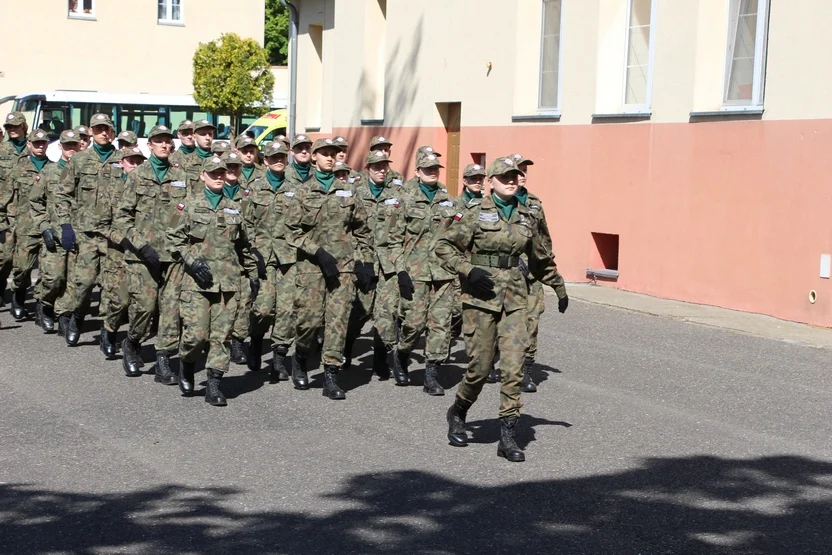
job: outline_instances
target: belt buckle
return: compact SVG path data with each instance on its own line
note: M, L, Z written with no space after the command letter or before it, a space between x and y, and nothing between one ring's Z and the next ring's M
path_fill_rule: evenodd
M509 260L509 256L505 255L499 255L498 258L498 267L504 269L506 269L510 267Z

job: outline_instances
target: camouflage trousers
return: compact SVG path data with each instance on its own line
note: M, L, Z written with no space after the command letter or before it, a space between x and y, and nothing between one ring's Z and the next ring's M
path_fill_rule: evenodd
M110 247L101 264L101 298L99 312L106 330L114 333L123 325L128 324L129 293L126 262L122 250Z
M242 341L249 335L251 307L252 309L251 286L249 278L244 275L242 275L237 298L237 306L232 328L232 338Z
M397 315L399 303L399 295L398 282L396 274L386 274L378 273L379 280L374 289L366 293L356 288L356 297L353 304L347 336L347 343L350 344L358 338L364 325L372 318L376 332L388 351L392 350L396 343L395 319Z
M485 383L491 369L496 347L500 353L500 366L502 377L499 417L519 416L522 405L520 388L523 375L522 368L526 351L528 327L528 309L521 309L508 313L498 313L464 304L463 309L463 330L469 362L463 381L458 387L457 396L472 403L476 401Z
M11 275L13 264L13 258L15 239L12 229L5 232L6 243L0 244L0 284L5 285Z
M67 260L68 254L58 243L55 252L50 252L44 247L40 253L39 262L39 282L35 291L35 298L45 305L51 307L61 298L65 291L67 282Z
M324 338L322 358L322 364L340 366L345 362L344 350L351 311L355 295L354 274L339 274L337 286L329 290L321 273L297 273L296 278L296 290L295 305L297 312L296 335L296 350L302 354L308 354L313 350L316 344L318 329L324 326Z
M526 351L526 356L533 359L536 357L540 317L545 310L545 296L542 283L535 280L529 283L528 312L528 345Z
M398 351L410 353L415 347L422 333L426 332L425 358L429 361L444 361L449 356L451 329L451 317L453 309L453 295L452 280L426 282L414 281L415 290L411 301L401 298L402 323L401 334L398 344Z
M261 287L257 297L252 303L251 316L251 335L265 336L269 326L273 326L271 336L273 347L290 347L295 336L296 319L295 314L295 296L296 286L294 265L286 265L276 266L270 265L266 268L267 274L266 280L261 280Z
M179 349L180 360L187 362L196 362L203 352L206 344L209 348L205 367L218 370L224 373L228 371L230 359L230 344L235 315L238 307L237 292L217 292L181 291L179 309L183 328Z
M106 239L95 233L78 232L76 236L76 248L68 254L67 265L67 286L64 294L57 303L56 309L58 313L73 312L78 312L86 314L89 312L93 288L98 284L100 275L102 260L106 251Z
M40 252L43 247L41 235L24 235L15 233L15 243L14 248L12 277L14 289L27 288L32 284L31 277Z
M161 276L153 276L145 264L137 261L127 261L127 268L129 304L128 315L130 336L143 343L152 336L154 318L158 316L158 328L156 346L157 351L175 352L179 344L180 333L179 301L183 270L182 264L167 262L161 263Z

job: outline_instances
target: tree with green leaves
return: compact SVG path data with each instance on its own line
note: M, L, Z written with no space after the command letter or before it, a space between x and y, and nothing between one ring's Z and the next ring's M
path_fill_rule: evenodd
M278 0L266 0L265 19L265 47L268 52L269 58L269 62L273 65L286 65L288 58L288 30L290 19L289 10Z
M193 57L193 96L203 111L230 114L232 135L236 132L241 117L245 112L260 111L267 111L271 105L275 76L271 73L267 50L256 41L249 38L244 39L235 33L225 33L220 38L208 43L200 43Z

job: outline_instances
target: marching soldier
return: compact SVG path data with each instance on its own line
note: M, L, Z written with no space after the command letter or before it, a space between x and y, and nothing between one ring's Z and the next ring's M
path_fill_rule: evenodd
M391 158L393 143L383 136L373 136L369 145L369 152L381 151L389 158ZM389 168L388 171L389 178L392 185L399 188L403 186L404 182L404 178L401 173Z
M119 133L117 138L117 142L119 151L125 151L133 148L137 146L138 142L137 135L132 131L126 130Z
M342 136L337 136L332 139L334 143L339 149L336 159L336 162L340 162L347 165L347 160L350 143ZM350 168L348 178L352 180L355 183L359 182L362 178L362 174Z
M177 136L180 141L180 147L170 156L170 161L172 165L178 165L184 169L192 162L188 159L196 151L193 122L188 119L181 121L177 129Z
M233 150L229 141L225 140L221 140L219 141L214 141L211 148L212 153L221 157L232 150Z
M7 283L12 271L14 247L14 226L15 214L8 211L13 197L10 180L12 171L19 161L29 156L27 144L28 125L24 115L20 112L12 112L6 116L3 124L8 140L0 144L0 304L3 304Z
M292 187L302 185L314 179L314 169L311 163L313 142L307 135L300 134L295 136L291 143L292 158L290 163L286 170L286 178ZM315 183L310 183L311 187Z
M83 151L90 147L91 141L91 137L89 129L83 125L78 125L72 130L80 137L80 144L79 142L80 150Z
M246 135L240 135L235 142L235 149L242 162L241 173L239 177L239 184L244 189L249 189L254 181L265 179L265 169L261 166L257 165L259 152L254 140Z
M188 192L199 192L203 187L201 177L201 169L205 160L213 156L211 149L215 133L215 127L208 119L203 119L192 122L195 150L185 158L184 163L174 162L174 164L179 163L185 170L188 177Z

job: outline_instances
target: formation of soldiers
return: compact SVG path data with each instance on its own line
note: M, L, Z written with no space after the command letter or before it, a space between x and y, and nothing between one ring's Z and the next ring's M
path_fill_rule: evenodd
M196 364L204 359L207 378L205 401L215 406L227 405L220 383L231 362L262 372L267 333L273 354L267 368L271 383L291 380L297 390L310 389L308 359L319 348L324 372L323 395L334 400L346 398L337 376L350 369L355 341L371 322L374 374L399 386L411 386L410 357L425 334L424 392L432 396L445 395L439 378L455 337L463 335L469 360L468 369L447 414L449 444L467 446L466 414L487 382L501 382L499 455L513 462L526 459L513 437L521 406L521 392L537 391L533 376L539 318L544 309L543 284L555 288L560 313L568 308L568 296L557 269L542 203L526 186L532 160L517 154L464 168L462 194L454 199L440 181L441 155L429 146L420 147L415 157L415 176L407 180L391 168L392 143L381 136L373 137L360 172L346 164L349 143L343 138L280 137L260 150L251 136L241 135L233 141L214 141L215 128L208 120L183 121L176 130L158 124L148 134L149 159L137 147L137 136L128 130L116 136L109 114L93 114L90 124L60 134L61 160L52 164L45 155L49 140L42 129L29 131L23 114L14 111L3 122L8 140L0 144L0 299L11 277L11 313L17 322L31 318L25 303L37 263L34 322L46 333L58 333L70 347L79 344L95 287L100 287L100 350L109 361L117 358L119 329L127 330L120 346L124 373L131 378L144 375L140 347L155 335L154 380L165 385L177 385L185 397L194 395ZM182 144L174 153L174 134Z

